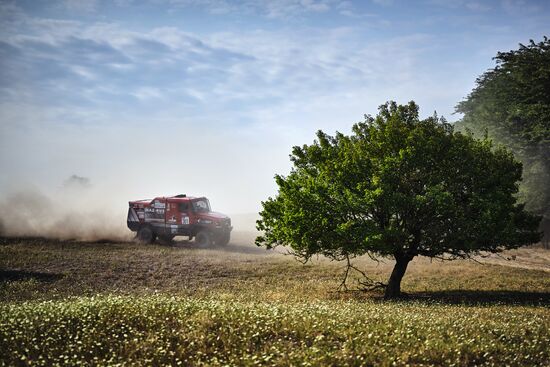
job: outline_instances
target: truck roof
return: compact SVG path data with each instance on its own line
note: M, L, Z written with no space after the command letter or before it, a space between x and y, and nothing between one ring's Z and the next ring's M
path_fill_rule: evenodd
M188 201L198 199L206 199L204 196L202 197L189 196L181 194L179 195L171 196L165 197L167 196L162 196L156 197L152 199L148 199L134 200L129 202L132 203L137 203L146 204L150 203L154 200L159 199L163 200L167 199L171 199L171 201Z

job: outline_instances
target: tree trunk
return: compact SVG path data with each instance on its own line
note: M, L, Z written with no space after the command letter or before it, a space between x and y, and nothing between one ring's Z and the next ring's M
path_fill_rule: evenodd
M395 255L396 263L389 279L389 281L384 294L384 299L393 299L401 297L401 292L400 287L401 281L406 271L408 264L412 259L412 256L410 256L399 254Z

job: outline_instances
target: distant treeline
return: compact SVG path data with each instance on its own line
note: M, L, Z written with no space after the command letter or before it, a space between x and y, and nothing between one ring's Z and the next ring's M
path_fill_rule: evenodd
M541 228L545 233L543 241L548 248L550 237L550 40L545 36L541 42L530 40L527 45L520 44L519 49L506 52L498 52L495 58L496 66L488 70L476 79L476 86L466 98L456 106L456 111L465 115L456 125L459 130L469 129L476 135L487 135L496 142L509 148L523 164L523 181L520 187L521 198L525 203L527 209L542 216Z

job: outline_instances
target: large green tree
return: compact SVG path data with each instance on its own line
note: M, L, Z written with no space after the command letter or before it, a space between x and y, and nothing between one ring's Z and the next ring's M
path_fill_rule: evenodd
M486 133L495 141L508 147L524 165L524 180L520 188L521 199L526 202L528 209L544 216L543 227L546 232L550 232L550 40L545 36L542 42L537 43L532 40L526 45L520 44L519 49L506 52L499 52L495 58L496 66L482 74L476 81L476 86L466 99L458 104L456 110L464 115L463 119L457 123L459 129L468 128L480 137Z
M421 120L415 102L403 106L390 102L380 106L377 117L365 116L365 121L354 125L350 136L338 133L333 137L319 131L313 144L294 147L291 157L294 167L288 176L274 176L279 189L277 196L264 202L257 228L264 233L256 239L256 243L270 248L279 245L289 246L295 255L306 261L317 254L336 260L343 260L367 254L373 257L393 257L396 262L385 291L386 299L401 296L400 283L409 263L415 256L464 258L483 251L495 252L536 242L541 237L537 230L539 218L525 211L523 205L515 203L522 167L506 149L493 147L489 140L476 140L469 134L454 132L452 126L436 116Z

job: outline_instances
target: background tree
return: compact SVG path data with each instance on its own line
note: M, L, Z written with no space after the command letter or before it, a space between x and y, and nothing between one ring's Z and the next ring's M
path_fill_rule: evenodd
M537 230L539 218L525 211L523 205L515 203L522 167L504 148L493 149L489 140L477 141L470 134L455 133L452 126L436 116L422 120L418 118L418 107L414 102L399 106L394 102L381 105L377 117L365 116L365 121L354 125L350 136L338 133L333 137L319 131L313 144L294 148L291 157L294 167L288 176L275 175L279 191L277 196L264 202L257 228L264 234L256 239L256 244L270 248L279 245L289 246L295 255L305 261L318 253L336 261L367 254L373 257L393 257L396 262L385 291L385 298L400 297L400 283L409 263L415 256L464 258L483 251L495 252L536 242L541 237Z
M476 135L481 136L487 132L490 137L497 142L506 145L524 165L524 180L520 188L520 195L529 210L544 216L542 227L546 233L550 232L550 40L545 36L542 42L535 43L532 39L527 46L521 44L518 50L497 53L495 68L487 71L476 80L476 86L466 99L457 105L456 111L464 114L463 118L457 125L459 129L470 128Z

